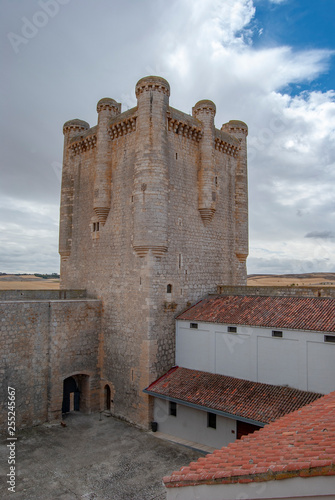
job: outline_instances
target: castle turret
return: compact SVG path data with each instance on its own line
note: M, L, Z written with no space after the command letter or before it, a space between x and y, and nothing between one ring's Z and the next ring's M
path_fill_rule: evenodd
M232 120L222 126L221 130L233 135L240 141L240 150L237 158L237 162L235 174L235 254L240 264L240 273L243 277L245 273L246 260L248 255L248 192L247 169L247 143L248 127L244 122L236 120Z
M202 122L202 138L200 142L200 165L198 181L199 190L198 197L198 206L203 223L210 222L216 210L215 164L214 154L215 148L215 132L214 119L216 112L216 106L211 100L201 100L192 109L193 116Z
M72 138L89 129L89 124L86 122L78 119L74 119L65 123L63 127L64 140L63 161L62 178L61 197L60 218L59 241L59 252L63 261L68 258L71 252L72 234L72 228L74 185L74 176L73 167L71 159L71 153L68 147Z
M95 172L94 191L94 210L100 222L104 225L108 215L111 205L111 158L110 143L108 133L108 124L110 120L121 112L121 104L110 98L102 98L97 105L98 118L97 135L97 146Z
M154 255L159 256L168 250L168 155L166 115L169 105L170 86L164 78L149 75L138 82L135 89L138 105L136 128L137 137L136 150L136 159L134 171L133 197L134 207L134 232L133 247L139 256L144 256L150 249Z

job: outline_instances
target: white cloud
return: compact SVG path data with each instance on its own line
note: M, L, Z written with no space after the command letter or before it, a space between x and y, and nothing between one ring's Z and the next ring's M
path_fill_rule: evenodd
M1 208L8 237L29 251L31 243L48 224L56 227L58 216L59 189L58 168L62 153L62 125L66 120L77 117L96 124L95 104L100 98L108 95L123 102L123 110L135 105L134 87L137 80L146 74L160 74L170 82L171 90L170 104L188 113L199 99L212 99L217 105L216 124L218 128L229 119L241 119L249 125L249 181L250 245L249 272L263 268L286 272L288 267L306 267L335 270L334 242L322 243L322 249L327 249L327 260L320 256L320 240L303 237L315 231L332 231L335 223L335 202L333 194L335 179L335 92L304 91L293 97L286 90L293 84L308 84L328 69L333 53L329 50L293 50L289 45L256 49L252 43L253 37L259 37L263 29L255 21L256 0L177 0L169 2L111 2L102 0L97 3L72 1L52 22L24 47L20 56L6 54L12 71L8 75L8 118L2 134L6 139L2 154L5 167L2 187L16 203L6 213L5 201ZM4 32L15 31L18 19L29 14L16 5L15 14ZM20 228L7 225L8 218L23 228L24 242L19 237ZM42 243L39 247L45 256L51 248ZM56 256L57 238L55 230L53 238ZM25 201L18 205L19 196ZM41 232L43 242L47 235ZM271 3L285 3L278 0Z

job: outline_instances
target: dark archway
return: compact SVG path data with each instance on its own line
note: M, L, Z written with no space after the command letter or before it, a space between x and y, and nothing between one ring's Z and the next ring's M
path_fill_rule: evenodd
M110 411L111 407L111 391L109 385L105 385L104 392L104 409Z
M80 411L80 392L76 381L73 377L69 377L64 380L63 385L63 394L62 413L67 413L71 411Z

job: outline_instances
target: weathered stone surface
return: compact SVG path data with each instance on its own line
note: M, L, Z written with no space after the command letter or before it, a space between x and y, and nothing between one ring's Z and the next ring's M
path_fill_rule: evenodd
M91 135L97 134L98 139L95 148L71 150L71 144L79 142L80 134L65 148L66 168L73 183L73 211L60 225L69 224L72 230L61 229L61 234L71 234L70 253L62 258L61 281L63 288L85 288L90 296L96 296L103 301L102 331L103 345L102 379L112 390L112 412L145 427L150 420L150 403L141 390L174 365L174 316L189 303L215 290L218 283L243 285L247 282L245 261L248 253L246 145L247 126L241 122L229 122L221 132L214 127L215 104L210 101L201 101L195 104L192 117L169 106L170 86L163 78L150 76L140 80L136 86L137 107L112 117L108 124L109 134L99 132L102 122L99 111L98 131L91 129ZM97 226L96 201L99 197L111 203L103 224ZM66 177L63 190L68 190Z
M16 386L19 409L17 425L30 425L61 416L64 379L74 377L80 391L81 409L88 411L109 406L112 413L147 428L152 416L152 403L142 390L173 366L175 359L175 315L189 304L216 290L218 285L245 285L248 244L247 172L246 147L247 126L242 122L231 121L219 130L214 126L215 104L209 100L198 101L191 116L169 106L170 85L163 78L151 76L140 79L136 86L137 107L122 113L120 104L107 97L97 102L98 124L91 128L85 121L74 119L64 124L64 156L60 216L61 293L6 292L1 303L1 363L2 399L6 401L7 384ZM84 294L79 290L86 290L86 296L99 300L79 299ZM6 407L1 415L4 424Z
M99 410L100 380L98 367L99 361L99 353L98 346L101 321L101 304L99 300L78 299L78 300L0 301L0 363L1 397L3 402L0 412L1 429L6 429L7 415L8 387L15 388L15 406L16 426L19 428L61 418L63 394L63 379L74 375L87 375L89 386L87 392L90 399L86 406L87 411Z

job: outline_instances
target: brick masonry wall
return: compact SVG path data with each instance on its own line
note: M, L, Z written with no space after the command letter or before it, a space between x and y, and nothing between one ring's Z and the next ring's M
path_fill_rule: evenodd
M0 359L1 401L6 402L8 385L16 389L16 423L19 428L38 424L50 420L61 418L61 412L63 393L63 379L76 374L84 374L89 376L89 401L86 407L95 410L99 409L100 376L99 369L98 348L101 318L101 304L98 300L13 301L0 301L0 330ZM7 408L2 404L0 416L0 426L2 430L6 428Z
M150 99L140 94L142 105L117 117L121 122L124 115L140 121L141 125L134 130L119 135L108 142L111 180L111 207L105 223L96 234L92 233L92 222L94 218L94 195L96 160L99 144L70 158L69 163L74 180L71 253L67 259L62 259L61 272L61 288L85 288L89 296L95 296L103 302L102 327L102 350L103 354L102 383L110 385L112 393L112 412L145 427L151 419L148 397L141 391L174 364L175 344L175 330L174 315L209 292L215 292L218 283L246 284L246 268L235 255L236 226L235 209L235 181L237 158L214 149L212 166L216 179L215 213L210 223L204 223L199 212L199 173L201 158L199 143L186 134L180 134L168 129L167 122L162 121L162 110L166 104L167 82L159 80L148 83L162 88L142 91L150 93ZM200 130L201 122L178 111L180 118ZM172 285L172 293L167 293L167 285ZM143 117L137 115L146 106ZM141 130L145 130L146 137L141 137ZM152 212L152 226L148 216ZM247 240L247 232L241 237Z

